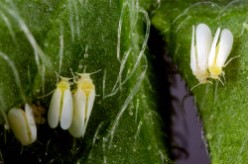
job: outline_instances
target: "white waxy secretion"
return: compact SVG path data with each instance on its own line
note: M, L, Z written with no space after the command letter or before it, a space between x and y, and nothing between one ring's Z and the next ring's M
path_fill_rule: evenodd
M215 35L210 52L208 60L208 68L210 75L211 78L215 79L219 79L219 77L222 73L223 74L222 68L226 66L226 64L225 63L232 48L233 42L233 36L229 29L223 29L220 35L220 28L218 28ZM218 42L219 39L219 44Z
M8 119L10 126L10 127L12 130L17 139L21 142L22 145L28 145L34 142L37 138L37 130L33 115L31 107L27 104L25 104L25 113L22 109L16 108L12 108L8 113Z
M63 130L65 130L69 128L72 122L73 113L72 94L70 88L69 78L60 77L61 79L61 81L57 83L57 87L54 92L52 96L49 108L48 115L48 123L51 128L56 128L60 121L60 125Z
M77 74L81 77L77 80L76 85L77 83L77 88L73 96L73 120L70 128L69 129L70 134L75 137L77 138L79 137L83 137L85 133L89 119L90 115L91 114L95 98L95 87L93 83L89 73L79 73L81 74Z
M209 74L208 71L208 57L212 42L212 34L210 29L209 28L206 24L198 24L195 31L195 27L193 25L192 35L191 50L190 65L192 72L201 84L209 82L208 81Z

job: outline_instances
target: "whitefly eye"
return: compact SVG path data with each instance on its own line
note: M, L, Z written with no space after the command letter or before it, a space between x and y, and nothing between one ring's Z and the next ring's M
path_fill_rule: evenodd
M12 108L8 113L8 122L9 120L10 127L12 130L17 139L21 142L22 145L28 145L36 141L37 135L37 130L32 111L31 107L27 104L25 104L25 111L21 109L17 108Z

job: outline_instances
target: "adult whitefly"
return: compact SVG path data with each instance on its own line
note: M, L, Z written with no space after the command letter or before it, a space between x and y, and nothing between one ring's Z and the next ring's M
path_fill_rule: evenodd
M53 94L51 99L49 108L48 113L48 123L51 128L56 128L60 122L61 129L66 130L71 126L73 114L73 109L72 94L70 89L70 85L69 78L67 78L61 77L61 81L57 83L56 88Z
M190 61L190 65L193 75L198 79L199 83L203 84L208 82L209 73L208 75L208 57L210 50L212 42L212 34L210 28L205 24L202 23L197 25L196 29L196 31L194 26L193 25L192 32L191 50Z
M215 35L210 52L208 62L208 68L210 73L210 77L214 79L219 79L220 75L222 75L223 71L222 68L225 67L226 64L225 63L232 49L233 41L233 36L230 30L226 29L223 29L220 35L220 28L218 28Z
M33 143L37 138L37 128L34 119L31 107L27 104L25 104L25 111L19 108L14 108L10 109L7 116L10 127L14 134L16 138L20 141L22 145L28 145Z
M69 129L70 134L74 137L78 138L79 137L83 137L86 131L87 126L92 110L95 98L96 93L95 92L95 86L93 83L89 73L82 73L78 74L80 78L76 81L77 87L77 88L73 96L73 119L72 124Z

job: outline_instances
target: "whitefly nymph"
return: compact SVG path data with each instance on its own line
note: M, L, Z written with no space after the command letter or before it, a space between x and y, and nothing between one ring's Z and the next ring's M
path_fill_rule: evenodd
M192 30L192 39L191 46L190 65L191 69L193 74L198 80L200 84L203 84L208 82L209 73L208 72L208 57L212 43L212 35L211 31L207 25L205 24L200 24L195 28L193 25Z

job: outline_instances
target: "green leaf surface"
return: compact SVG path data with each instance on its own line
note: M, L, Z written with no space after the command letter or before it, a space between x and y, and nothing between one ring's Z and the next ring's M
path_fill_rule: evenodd
M169 2L165 1L153 16L152 23L162 34L167 45L167 49L177 65L181 74L186 81L189 88L195 86L198 82L192 73L190 67L190 50L192 31L192 26L201 23L205 23L211 28L213 36L218 27L231 29L234 37L233 48L229 58L239 55L240 57L235 59L224 68L225 76L225 83L224 87L219 81L213 81L213 85L209 84L204 84L197 87L192 91L194 95L204 127L204 134L207 141L209 151L212 163L246 163L247 159L247 118L247 87L248 45L247 38L248 34L247 15L247 1L232 1L228 3L227 1L201 2L189 1L191 2L181 1Z
M58 128L54 130L48 129L47 125L41 125L38 129L38 143L24 148L23 154L27 153L44 162L66 162L78 161L82 163L160 163L169 161L166 152L162 139L160 119L156 112L155 96L154 89L147 76L152 76L145 54L149 34L150 22L147 12L133 0L123 1L88 0L70 1L38 1L26 2L22 1L14 2L1 2L0 13L0 68L1 72L0 81L1 110L7 112L12 106L20 106L26 103L39 103L47 110L51 96L46 94L54 90L58 81L57 75L68 77L73 77L72 72L89 72L102 71L91 75L95 85L97 95L85 137L81 139L74 139L67 133Z

